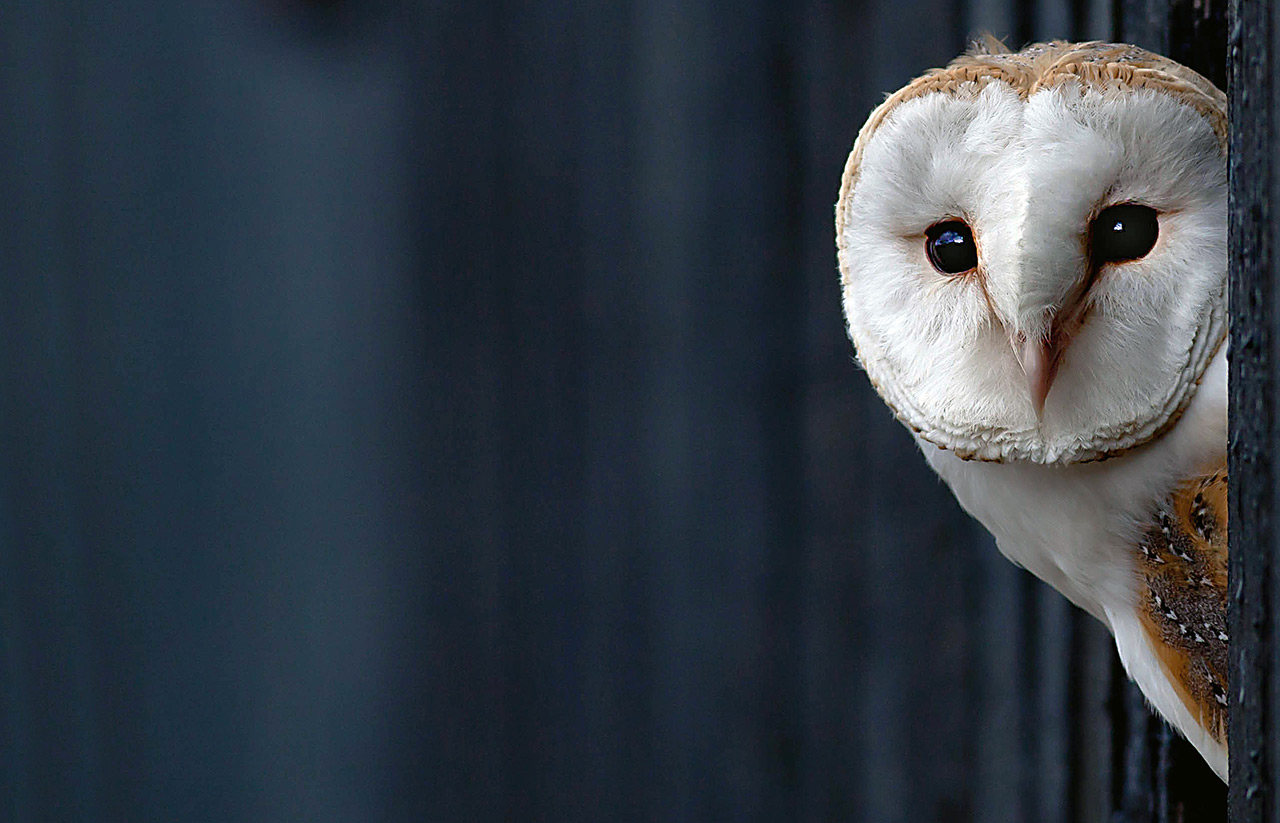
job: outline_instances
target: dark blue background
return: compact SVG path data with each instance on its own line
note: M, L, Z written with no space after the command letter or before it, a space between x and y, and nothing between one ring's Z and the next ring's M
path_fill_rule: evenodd
M1176 754L1117 678L1106 634L1004 559L957 507L856 368L841 326L831 217L841 169L858 127L883 94L952 57L982 28L1012 38L1109 36L1124 19L1144 45L1169 45L1159 3L971 0L548 2L47 2L0 6L0 432L0 819L16 821L1102 821L1114 805L1153 804L1151 758Z

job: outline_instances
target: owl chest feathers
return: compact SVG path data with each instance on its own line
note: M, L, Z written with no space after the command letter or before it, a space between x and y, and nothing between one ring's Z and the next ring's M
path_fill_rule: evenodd
M1175 425L1161 438L1106 461L1062 466L966 461L921 439L920 445L931 465L949 485L963 507L993 533L1001 551L1109 626L1126 669L1158 710L1187 736L1220 775L1226 775L1226 503L1227 385L1225 344L1212 360L1193 399Z

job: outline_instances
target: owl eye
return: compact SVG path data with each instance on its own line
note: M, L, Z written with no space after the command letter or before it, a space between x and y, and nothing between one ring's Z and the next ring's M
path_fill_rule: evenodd
M964 222L957 220L949 220L930 227L926 233L926 251L931 264L940 272L950 274L961 274L977 267L977 252L971 230Z
M1095 263L1112 263L1139 259L1148 254L1155 244L1159 230L1156 210L1149 207L1133 204L1121 204L1105 208L1092 223L1091 230L1091 247Z

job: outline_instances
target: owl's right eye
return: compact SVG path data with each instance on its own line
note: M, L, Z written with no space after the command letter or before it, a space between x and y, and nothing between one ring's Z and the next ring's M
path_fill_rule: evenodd
M960 274L974 269L977 265L977 249L970 229L964 222L957 220L949 220L930 227L926 233L926 253L932 265L940 272L947 274Z

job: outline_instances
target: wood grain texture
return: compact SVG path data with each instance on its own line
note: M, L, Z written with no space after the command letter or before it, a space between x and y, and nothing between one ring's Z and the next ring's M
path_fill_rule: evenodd
M1231 584L1229 625L1233 640L1230 673L1232 683L1230 808L1233 823L1261 823L1275 820L1280 811L1276 793L1280 776L1280 720L1277 671L1277 576L1280 572L1275 531L1277 435L1274 410L1279 385L1276 367L1280 295L1277 291L1274 204L1277 195L1275 159L1278 70L1275 9L1272 3L1232 2L1229 51L1231 140L1229 168L1230 206L1231 325L1230 376L1231 398L1230 458Z

